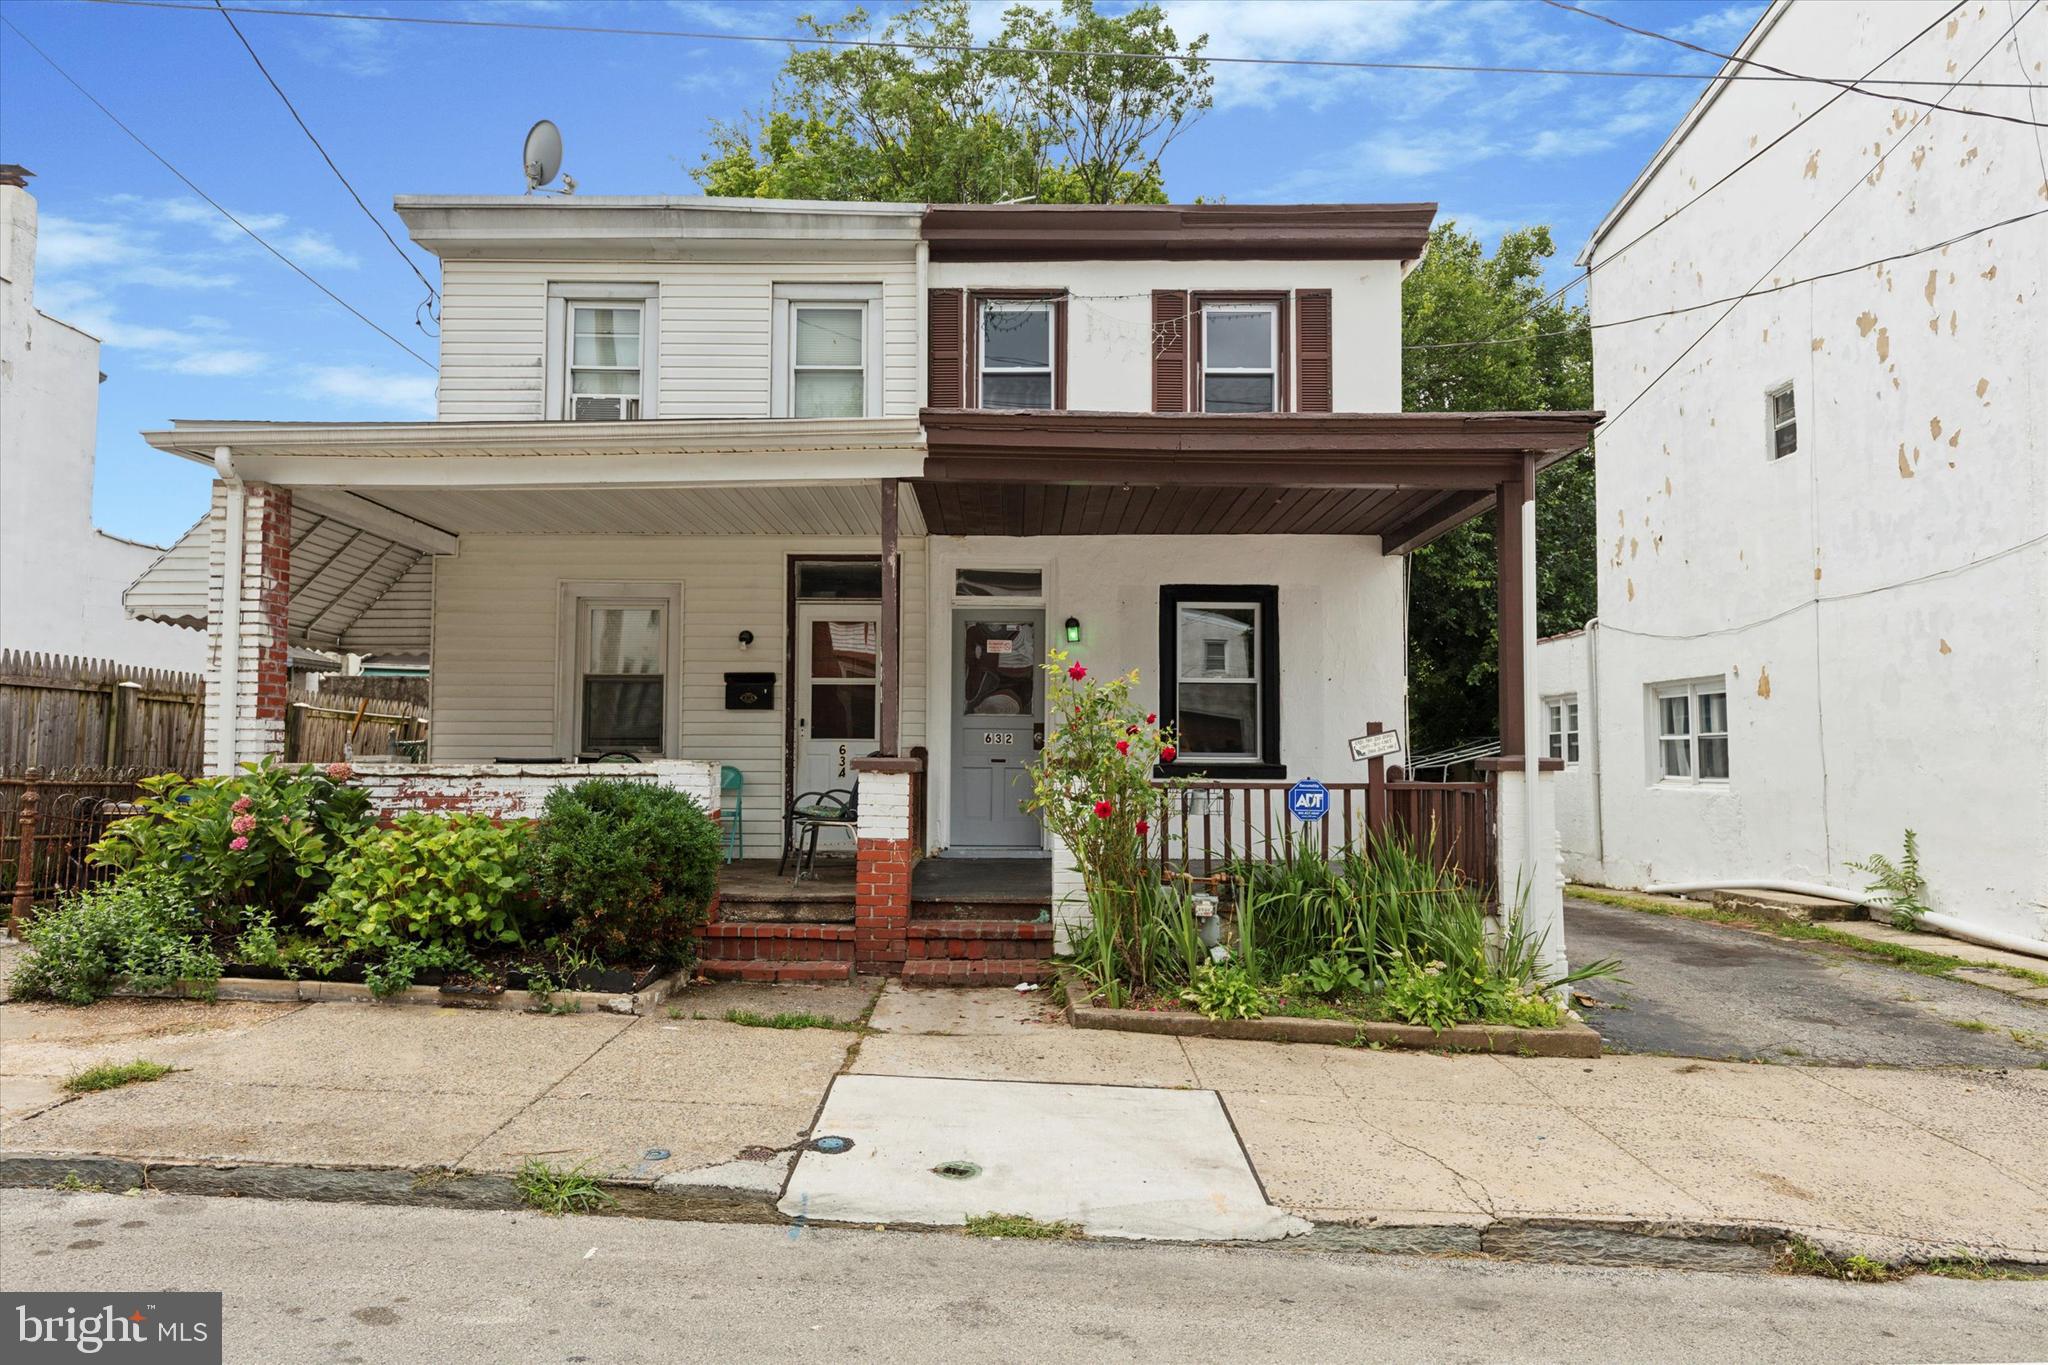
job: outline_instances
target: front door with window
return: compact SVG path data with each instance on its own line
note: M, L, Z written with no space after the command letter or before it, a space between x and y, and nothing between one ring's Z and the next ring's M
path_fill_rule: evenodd
M1037 818L1022 808L1032 792L1031 772L1044 738L1043 610L978 610L956 612L953 634L954 677L953 688L954 736L950 842L956 852L1039 852L1043 844Z
M797 708L794 792L798 794L854 788L851 760L873 754L878 744L879 608L872 604L838 602L800 603L797 614L794 702ZM821 834L819 848L851 848L850 835L829 829Z

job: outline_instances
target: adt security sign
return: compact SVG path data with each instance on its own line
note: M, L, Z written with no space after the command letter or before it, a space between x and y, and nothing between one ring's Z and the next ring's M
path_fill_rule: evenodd
M1304 778L1293 785L1288 792L1289 809L1296 819L1305 822L1312 822L1324 819L1329 811L1329 791L1324 785L1313 779Z

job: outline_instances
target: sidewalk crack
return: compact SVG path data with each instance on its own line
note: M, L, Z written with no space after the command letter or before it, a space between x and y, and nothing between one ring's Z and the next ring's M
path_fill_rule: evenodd
M1361 1123L1399 1146L1420 1156L1441 1168L1453 1181L1466 1198L1489 1216L1496 1218L1500 1216L1484 1183L1462 1172L1438 1155L1360 1116Z
M626 1018L622 1026L579 1059L501 1122L484 1134L450 1164L451 1169L460 1169L486 1144L541 1101L554 1093L560 1085L632 1028L641 1016Z
M1858 1095L1833 1084L1817 1072L1811 1079L1840 1095L1894 1118L1914 1129L1986 1162L1994 1169L2037 1193L2048 1194L2048 1186L2009 1168L1996 1158L1977 1150L1962 1140L1941 1132L1865 1096Z

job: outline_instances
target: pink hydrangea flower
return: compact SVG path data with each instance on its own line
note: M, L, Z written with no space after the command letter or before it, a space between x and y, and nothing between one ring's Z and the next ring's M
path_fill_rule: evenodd
M233 819L230 826L236 835L245 835L251 833L257 826L257 821L253 816L241 815Z
M232 809L238 813L244 813L253 808L253 799L247 795L242 795L232 805Z
M239 852L247 849L249 845L249 840L245 837L236 837L230 841L229 846L230 850Z
M353 776L353 770L351 765L345 762L337 762L326 765L324 770L327 777L338 782L347 780Z

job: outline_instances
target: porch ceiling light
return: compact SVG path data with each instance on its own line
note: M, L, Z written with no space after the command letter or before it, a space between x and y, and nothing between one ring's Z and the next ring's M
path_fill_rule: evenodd
M1065 640L1069 643L1077 643L1081 641L1082 635L1080 623L1077 618L1069 616L1064 623Z

